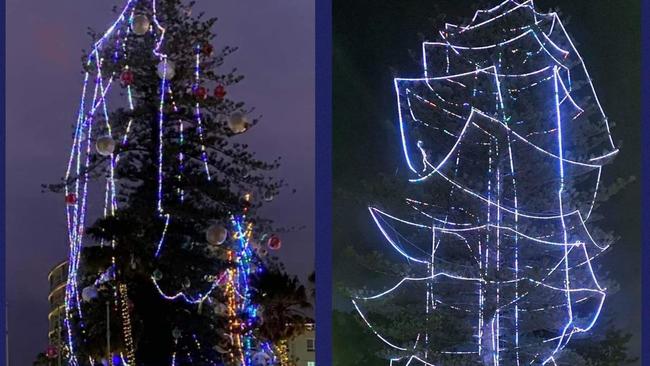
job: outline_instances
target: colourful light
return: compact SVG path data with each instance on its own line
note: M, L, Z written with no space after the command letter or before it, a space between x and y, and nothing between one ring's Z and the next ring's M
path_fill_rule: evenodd
M585 65L557 15L537 13L532 1L520 2L507 0L494 8L476 12L469 25L461 26L447 23L437 42L423 42L423 78L395 78L401 143L407 167L417 176L409 182L421 185L443 182L449 190L449 202L464 200L471 202L469 207L452 207L448 213L429 213L436 203L407 198L407 205L417 212L413 219L405 220L370 206L371 215L387 242L415 268L425 268L429 276L405 278L372 296L358 296L352 302L363 320L378 338L401 355L392 359L391 364L402 362L432 365L429 328L413 334L412 344L402 344L381 333L363 308L373 302L386 301L414 283L426 284L423 313L427 320L442 306L476 315L477 321L471 343L434 351L439 354L478 357L485 363L496 366L503 364L555 364L555 359L575 334L589 331L598 320L607 290L600 285L591 262L609 246L596 243L586 227L594 207L601 180L602 166L619 151L614 146L607 120ZM565 151L573 136L563 127L569 122L574 126L591 122L584 115L590 97L598 107L605 151ZM531 340L519 336L531 312L551 312L563 318L556 334L540 341L546 349L530 355ZM523 12L534 17L534 23L502 30L506 36L491 44L471 44L470 34L516 13ZM527 206L527 197L531 197L530 187L521 177L525 164L534 161L557 167L556 173L533 168L527 179L536 174L548 181L548 193L539 191L546 203L543 207ZM438 283L444 279L467 284L477 290L472 302L452 305L439 301ZM444 264L438 248L451 239L460 241L475 268L466 269L472 276L453 270L453 264ZM542 129L530 131L533 121L514 121L512 107L524 103L537 106L535 97L552 105L553 111L540 111ZM460 175L461 163L474 157L463 155L466 149L479 147L484 154L486 165L483 171L462 171L484 181L479 184ZM550 267L534 274L529 263L531 249L559 254ZM529 309L527 300L543 289L565 300L545 307ZM569 197L566 187L576 179L577 173L584 174L587 198ZM430 243L412 242L400 232L428 231ZM578 320L575 314L575 305L594 299L589 314ZM520 53L521 64L505 64L504 55ZM577 79L589 86L585 96L573 87ZM530 227L549 228L543 234L532 231ZM570 70L574 63L581 69L572 76ZM428 110L434 117L421 117ZM534 69L533 62L546 64ZM443 88L452 89L443 96ZM468 100L458 102L465 94Z

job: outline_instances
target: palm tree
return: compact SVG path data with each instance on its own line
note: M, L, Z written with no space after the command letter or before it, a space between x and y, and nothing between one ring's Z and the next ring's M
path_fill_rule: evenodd
M274 344L282 366L287 366L291 364L287 352L288 341L305 331L308 324L313 323L313 319L308 314L313 308L310 295L314 292L307 289L296 276L289 275L282 264L274 263L268 266L268 271L262 276L257 279L256 287L258 291L256 301L263 306L262 315L263 323L260 327L260 331L264 338Z

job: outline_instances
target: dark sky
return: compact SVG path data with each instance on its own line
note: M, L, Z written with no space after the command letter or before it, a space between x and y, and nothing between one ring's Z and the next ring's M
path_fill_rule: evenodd
M9 312L11 366L30 365L37 353L45 349L47 333L48 293L47 274L50 268L67 256L63 201L61 196L40 193L40 183L54 183L63 175L70 145L71 125L76 116L81 89L80 50L88 47L87 26L104 31L113 19L112 6L123 1L75 0L55 1L33 0L7 0L6 9L7 31L7 192L7 293ZM244 101L264 115L263 122L244 136L259 156L283 156L283 165L279 172L298 192L294 195L286 193L268 206L267 215L281 225L306 225L303 231L283 235L284 246L280 255L290 271L304 277L313 270L314 172L314 0L278 0L270 1L248 0L197 0L197 7L218 18L216 48L225 44L239 46L240 50L229 58L226 69L234 65L246 76L246 80L229 91L231 95Z
M476 0L408 0L379 2L372 0L334 0L333 136L334 198L334 267L335 281L360 280L364 270L352 267L337 253L343 253L343 247L361 242L372 242L374 246L362 249L383 251L383 242L365 208L374 201L361 202L358 196L369 197L380 205L387 204L390 197L372 195L366 183L377 179L380 174L393 175L403 162L398 132L396 128L397 112L394 95L393 78L396 72L403 77L421 77L420 52L423 39L434 39L435 31L431 19L444 12L452 23L460 16L472 16L471 7ZM552 7L559 7L568 30L585 60L606 113L615 124L613 135L621 151L614 163L603 170L604 182L611 182L619 177L640 176L641 147L640 134L640 0L602 1L584 0L536 0L537 7L545 11ZM621 238L613 249L601 261L610 278L620 285L620 290L610 293L603 313L617 325L635 336L630 344L633 354L640 354L641 336L641 254L640 185L638 180L598 210L606 219L597 225L614 232ZM338 307L348 306L350 300L345 295L335 298ZM494 6L502 0L484 1Z

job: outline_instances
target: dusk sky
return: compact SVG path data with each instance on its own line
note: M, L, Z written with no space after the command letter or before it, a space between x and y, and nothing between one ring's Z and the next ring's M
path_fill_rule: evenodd
M63 196L41 193L40 184L57 182L64 173L71 141L71 126L76 116L82 81L80 63L81 49L89 47L90 39L85 33L88 26L103 32L115 18L110 9L122 1L100 1L68 0L63 1L7 0L6 10L7 32L7 132L7 204L7 286L10 366L30 365L47 344L48 285L47 278L48 270L67 256ZM247 78L229 91L230 95L247 103L264 116L262 122L244 136L258 156L283 157L283 165L278 173L298 192L294 195L288 192L267 206L266 215L281 225L305 226L304 230L283 235L283 247L280 255L290 271L304 278L313 270L314 172L314 0L232 0L216 1L198 0L196 10L205 10L208 16L217 16L215 48L225 45L239 46L240 50L229 58L225 68L237 67Z

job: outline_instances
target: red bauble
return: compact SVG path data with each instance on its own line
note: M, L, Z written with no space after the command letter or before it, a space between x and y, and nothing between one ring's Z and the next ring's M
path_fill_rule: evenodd
M223 85L219 85L215 87L214 94L215 98L220 99L220 100L224 98L226 96L227 92L226 93L225 88Z
M49 345L47 348L45 353L47 358L52 359L56 358L58 355L58 351L57 347L53 345Z
M194 88L194 92L195 96L199 99L205 99L207 96L207 90L205 87L201 86L199 87Z
M68 205L73 205L77 203L77 196L73 193L71 193L65 196L65 203Z
M134 81L134 76L133 72L129 70L124 70L120 77L121 84L126 87L132 85Z
M269 239L267 244L270 250L278 250L280 249L282 245L282 241L281 240L278 236L274 235L272 235Z
M211 44L207 43L202 47L202 53L206 56L211 56L213 53L213 47Z

